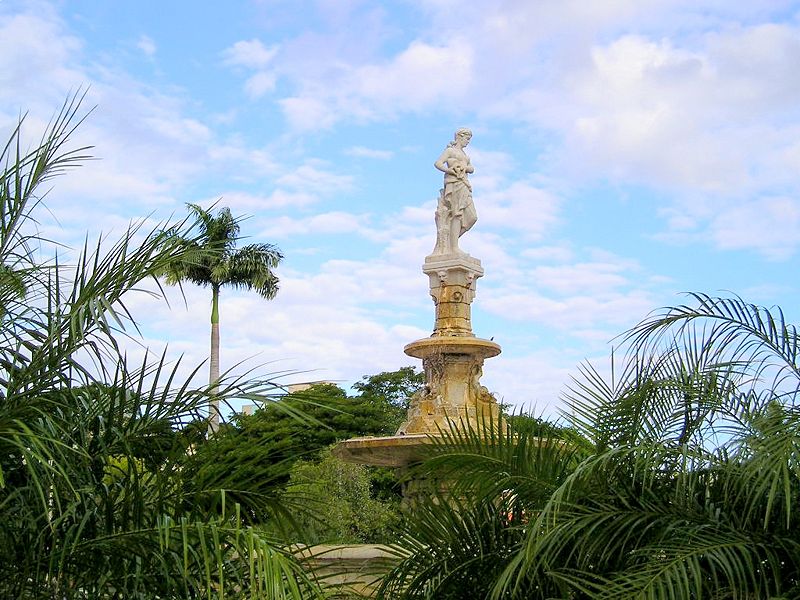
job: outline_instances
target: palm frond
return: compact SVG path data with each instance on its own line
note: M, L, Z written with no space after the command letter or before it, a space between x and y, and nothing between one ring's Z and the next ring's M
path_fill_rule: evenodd
M626 335L635 352L644 353L647 348L656 348L664 340L682 340L700 327L710 363L719 365L734 364L745 368L752 384L760 383L767 377L766 383L777 391L783 389L788 393L797 393L800 377L800 366L798 360L800 345L796 327L786 322L783 312L779 307L770 309L746 302L737 296L730 298L713 297L705 294L692 293L688 296L698 302L696 307L682 305L666 309L644 321Z

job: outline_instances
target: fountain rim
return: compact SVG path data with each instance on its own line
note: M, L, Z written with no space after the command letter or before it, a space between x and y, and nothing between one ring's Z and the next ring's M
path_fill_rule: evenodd
M333 450L334 455L345 462L397 468L405 467L412 463L421 461L425 456L424 447L433 442L432 438L437 434L421 433L415 433L390 436L352 438L337 443Z
M405 354L416 358L423 359L435 354L448 355L460 354L484 358L490 358L501 354L501 347L493 341L475 337L445 336L430 336L432 337L417 340L408 344L404 348Z

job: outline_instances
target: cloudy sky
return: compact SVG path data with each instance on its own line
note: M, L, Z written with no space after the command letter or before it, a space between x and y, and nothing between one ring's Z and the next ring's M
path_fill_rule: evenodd
M434 313L420 265L434 245L433 212L442 177L432 164L460 125L472 127L473 184L479 221L460 244L485 267L472 313L476 334L500 342L504 353L486 363L483 383L506 401L552 415L570 376L584 359L607 365L614 338L659 306L682 302L681 292L736 293L757 304L780 305L794 322L800 321L798 253L800 242L800 2L777 0L514 0L474 3L450 0L233 0L229 2L64 0L54 2L0 0L0 132L6 132L25 111L33 132L77 89L89 87L85 107L96 106L75 141L93 145L95 160L54 182L41 227L48 235L73 245L104 232L118 235L132 218L183 218L186 202L226 205L246 219L241 230L250 240L276 243L287 256L279 270L282 291L269 303L250 293L225 292L221 318L223 367L264 364L260 371L298 371L293 380L328 379L348 385L362 376L416 363L401 352L406 343L431 334ZM132 300L149 348L200 363L207 354L209 291L186 287L186 304L176 292L168 305L142 296Z

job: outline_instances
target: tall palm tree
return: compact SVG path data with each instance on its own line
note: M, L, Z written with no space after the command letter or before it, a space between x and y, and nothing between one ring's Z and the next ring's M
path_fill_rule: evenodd
M240 230L239 219L233 217L229 208L225 207L219 209L216 215L194 204L188 204L197 234L191 238L176 237L185 251L183 258L170 264L164 272L165 279L168 284L175 285L187 281L205 287L211 287L212 295L210 356L209 382L212 396L209 408L209 433L213 434L219 427L219 400L216 396L220 372L220 359L219 298L221 287L228 286L238 289L254 290L266 299L272 299L277 294L279 281L273 270L284 257L276 246L265 243L252 244L236 249Z

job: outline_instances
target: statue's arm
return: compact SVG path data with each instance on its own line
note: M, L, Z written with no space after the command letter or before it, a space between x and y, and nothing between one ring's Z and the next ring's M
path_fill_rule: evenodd
M447 163L450 153L448 147L435 162L434 165L437 169L447 174L455 175L455 171L449 167Z

